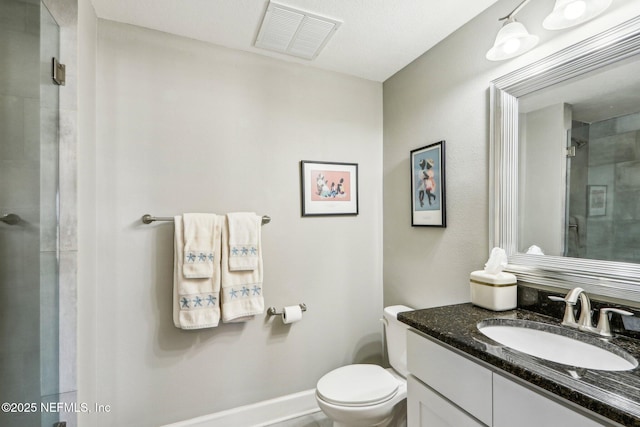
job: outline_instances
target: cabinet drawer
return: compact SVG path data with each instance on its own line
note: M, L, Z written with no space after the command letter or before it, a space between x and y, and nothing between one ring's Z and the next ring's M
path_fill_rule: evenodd
M408 425L414 427L486 427L450 402L439 395L414 377L410 375L407 381L408 393L407 412L408 420Z
M492 372L485 368L413 331L407 333L408 368L411 373L430 387L485 424L492 425Z
M520 427L558 426L569 427L601 427L605 425L596 422L574 411L527 388L496 374L494 378L494 427L512 427L516 425Z

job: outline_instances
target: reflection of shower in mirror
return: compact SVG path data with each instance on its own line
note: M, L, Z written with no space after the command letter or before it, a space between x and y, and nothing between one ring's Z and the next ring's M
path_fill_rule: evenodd
M571 142L579 149L586 145L588 142L588 141L574 137L571 137Z

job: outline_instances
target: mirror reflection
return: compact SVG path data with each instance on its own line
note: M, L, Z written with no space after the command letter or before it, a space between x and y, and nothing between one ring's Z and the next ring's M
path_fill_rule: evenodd
M633 57L594 72L554 85L519 98L519 195L518 252L527 252L535 244L545 255L640 263L640 58Z

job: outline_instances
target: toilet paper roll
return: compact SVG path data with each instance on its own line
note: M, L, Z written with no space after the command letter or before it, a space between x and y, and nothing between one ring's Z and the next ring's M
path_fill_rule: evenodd
M301 306L297 305L295 306L287 306L283 308L283 313L282 317L283 323L288 324L296 322L302 319L302 311Z

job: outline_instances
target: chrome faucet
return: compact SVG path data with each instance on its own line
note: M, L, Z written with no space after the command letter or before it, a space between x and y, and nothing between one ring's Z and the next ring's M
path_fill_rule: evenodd
M592 313L590 300L584 289L577 287L570 290L564 298L555 296L549 296L549 299L556 301L564 301L566 305L562 325L576 328L583 331L595 333L599 335L608 337L612 336L610 329L608 313L613 312L623 315L634 315L631 312L615 308L604 308L600 309L599 320L596 327L593 326L592 319ZM575 320L574 307L578 300L579 297L581 303L580 314L578 321Z
M585 308L585 300L590 314L590 301L582 288L576 287L568 292L564 298L556 296L549 296L549 299L556 301L562 301L566 303L564 316L563 318L562 325L571 327L578 328L579 324L575 318L574 307L579 296L581 299L582 308L580 318L580 322L589 321L589 319L584 319Z
M580 315L577 324L578 329L595 332L592 320L592 313L590 300L585 291L581 287L576 287L568 292L565 298L566 303L575 306L579 297L581 304Z

